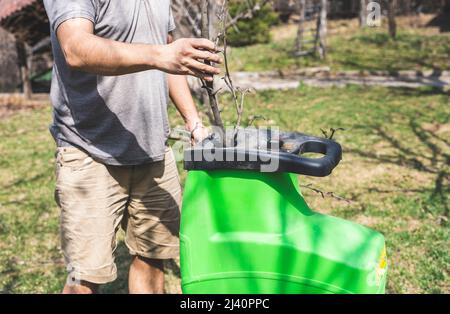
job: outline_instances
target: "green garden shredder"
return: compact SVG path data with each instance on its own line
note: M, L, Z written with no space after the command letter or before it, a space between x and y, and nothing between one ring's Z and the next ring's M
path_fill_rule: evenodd
M342 151L340 145L334 141L310 136L304 134L255 129L251 131L241 131L234 139L234 145L222 148L219 141L210 139L184 151L184 165L188 172L183 199L180 239L182 287L183 293L196 294L210 293L223 294L249 294L352 293L385 293L387 266L384 237L380 233L352 222L312 211L308 206L299 188L298 174L319 177L328 176L341 160ZM269 161L278 165L276 171L266 172ZM307 158L304 153L322 153L322 158Z

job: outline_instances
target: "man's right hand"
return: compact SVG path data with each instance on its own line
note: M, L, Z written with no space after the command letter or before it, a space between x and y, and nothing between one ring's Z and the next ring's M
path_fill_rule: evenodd
M158 63L158 68L163 71L173 74L197 76L207 81L213 81L213 75L220 73L220 69L214 66L205 64L204 61L207 61L218 64L222 63L222 59L218 55L214 43L206 39L188 38L182 38L184 39L179 39L167 45L161 46Z

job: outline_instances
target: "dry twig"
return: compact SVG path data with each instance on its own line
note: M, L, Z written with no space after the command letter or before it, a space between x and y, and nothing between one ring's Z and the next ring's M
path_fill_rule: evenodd
M345 131L345 129L343 128L330 128L330 135L328 135L328 131L323 129L321 129L321 131L325 138L332 140L333 139L336 132L339 131Z
M322 198L330 197L339 201L343 201L349 203L349 204L353 202L352 201L341 196L337 195L333 192L325 192L315 187L314 188L312 184L308 184L304 185L301 185L299 186L310 190L321 195Z

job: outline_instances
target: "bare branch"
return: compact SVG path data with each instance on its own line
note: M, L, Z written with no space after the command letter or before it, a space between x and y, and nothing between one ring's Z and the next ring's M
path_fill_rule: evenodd
M223 135L225 134L224 130L224 126L221 117L216 93L214 93L214 82L203 82L203 85L206 86L207 94L208 92L210 106L213 114L214 120L214 125L219 127L222 131ZM205 38L210 39L210 27L209 4L209 0L202 0L201 6L202 26L202 37ZM206 65L211 65L211 62L205 60ZM225 141L225 136L223 136L223 140Z
M327 131L323 129L321 129L321 131L325 138L332 140L334 136L337 131L345 131L345 129L344 128L340 128L334 129L336 128L330 128L330 130L331 134L329 135L328 136L328 131Z
M253 115L255 116L251 116L247 124L249 126L253 125L255 121L260 120L265 120L266 122L267 118L261 115Z

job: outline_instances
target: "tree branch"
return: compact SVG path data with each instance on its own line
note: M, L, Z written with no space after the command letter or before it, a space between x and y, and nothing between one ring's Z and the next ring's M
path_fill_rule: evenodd
M216 93L214 91L214 82L207 82L203 81L203 85L204 85L208 94L209 101L210 105L213 115L214 121L214 125L220 128L223 134L222 133L223 139L224 144L225 142L225 132L223 123L221 117ZM201 31L203 39L204 38L210 39L210 27L209 4L209 0L202 0L201 5L202 26ZM209 65L212 64L208 61L204 62Z

